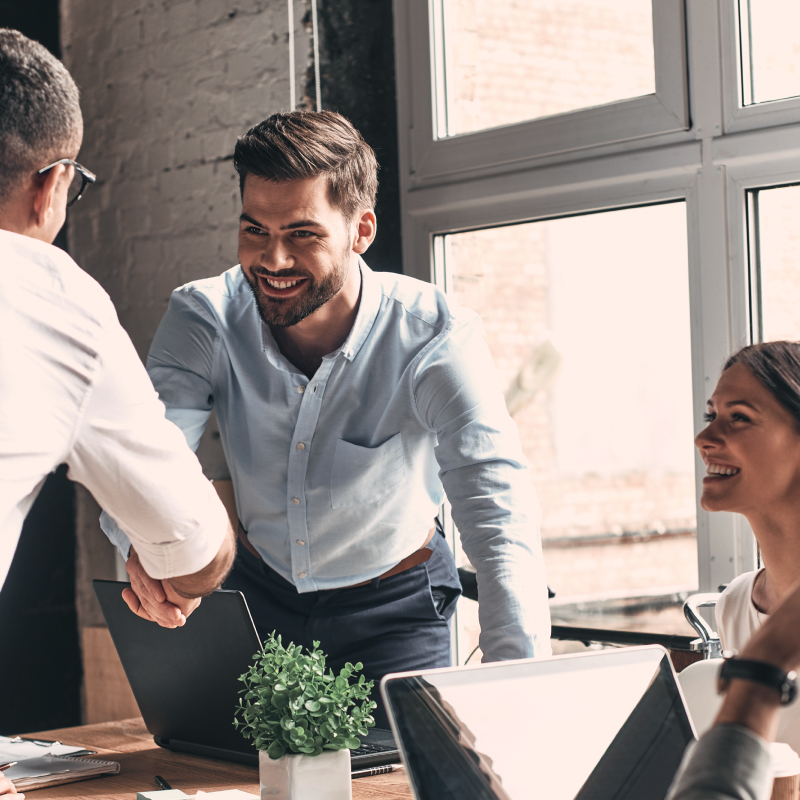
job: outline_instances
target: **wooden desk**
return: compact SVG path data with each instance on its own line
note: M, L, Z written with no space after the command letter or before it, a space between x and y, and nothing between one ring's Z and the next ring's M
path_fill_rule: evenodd
M51 798L90 798L94 800L134 800L137 791L156 790L154 775L162 775L174 788L192 796L197 790L216 791L227 789L240 789L255 795L259 795L258 768L228 762L170 752L156 745L140 717L125 720L25 735L45 739L56 739L64 743L98 751L96 758L120 762L122 771L116 775L99 777L80 782L25 792L26 797L36 800ZM353 800L409 800L412 796L404 771L353 780Z

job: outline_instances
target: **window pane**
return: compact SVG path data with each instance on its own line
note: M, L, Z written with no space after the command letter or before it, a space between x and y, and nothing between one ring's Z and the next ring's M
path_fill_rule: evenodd
M653 93L655 86L651 0L440 0L438 26L441 33L437 56L445 100L439 104L439 137L486 129Z
M758 248L757 258L759 267L761 339L765 341L784 339L800 340L800 233L797 222L800 217L800 186L788 186L751 193L751 204L758 227L756 241Z
M792 97L800 95L800 40L797 35L800 24L800 4L795 0L739 0L742 65L743 103L747 105Z
M697 569L689 301L685 209L683 202L449 235L443 238L444 280L448 292L481 315L509 410L517 423L543 510L542 537L549 584L557 594L551 605L555 624L693 634L681 612L683 598L697 587ZM459 649L463 658L477 642L473 603L462 602Z

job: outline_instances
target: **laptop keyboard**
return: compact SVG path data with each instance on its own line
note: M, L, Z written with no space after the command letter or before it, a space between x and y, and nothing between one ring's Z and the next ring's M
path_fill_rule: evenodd
M355 757L364 755L387 752L396 751L397 747L394 743L378 744L363 742L358 748L351 751L351 757Z
M389 731L374 730L362 741L360 747L351 751L351 766L353 770L375 766L382 766L400 761L400 755L396 744Z

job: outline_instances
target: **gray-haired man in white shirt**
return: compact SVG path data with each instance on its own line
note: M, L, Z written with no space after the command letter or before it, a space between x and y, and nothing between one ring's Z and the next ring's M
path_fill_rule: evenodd
M160 580L163 594L175 604L173 627L181 625L202 596L217 588L228 573L236 548L226 512L179 429L165 419L164 409L105 291L63 252L50 244L65 221L66 208L95 177L75 162L83 131L77 88L65 68L43 47L13 30L0 29L0 587L5 579L25 517L49 472L62 463L69 465L68 477L86 486L102 506L112 512L134 544L134 558L152 578ZM134 593L126 589L125 600L140 617L151 618Z

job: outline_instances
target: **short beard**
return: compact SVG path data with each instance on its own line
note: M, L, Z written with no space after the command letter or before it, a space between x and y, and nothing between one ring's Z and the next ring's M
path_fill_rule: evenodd
M246 271L242 268L242 272L254 296L260 317L264 323L272 327L287 328L296 325L329 301L341 290L348 275L349 257L350 253L349 248L343 258L330 273L319 282L303 271L293 270L292 275L306 278L309 287L300 297L283 299L270 297L264 294L256 276L251 280ZM267 272L270 277L280 277Z

